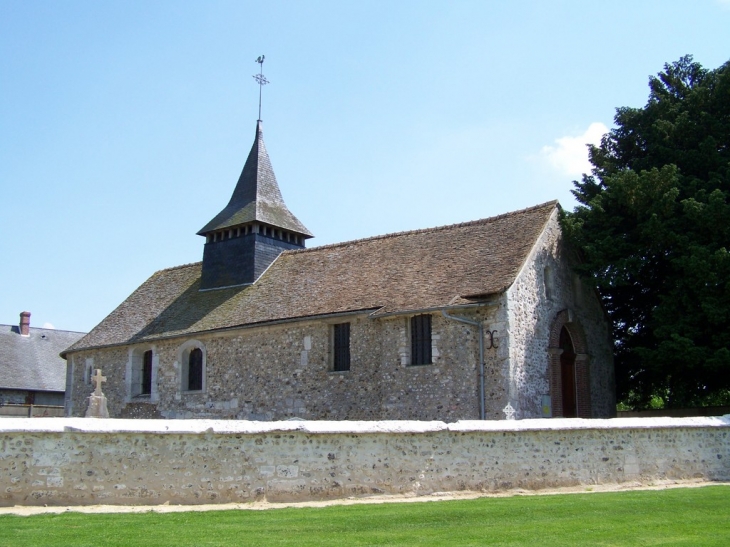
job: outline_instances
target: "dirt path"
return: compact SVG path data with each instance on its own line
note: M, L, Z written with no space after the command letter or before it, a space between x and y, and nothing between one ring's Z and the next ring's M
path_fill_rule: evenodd
M332 505L345 505L387 503L423 502L470 499L485 497L501 497L606 492L638 490L657 490L677 488L702 487L712 485L725 485L730 486L730 482L711 482L698 480L688 481L660 481L644 484L638 482L602 485L586 485L530 491L517 489L508 491L491 493L467 491L453 492L438 492L427 495L389 495L320 501L271 503L264 501L241 503L192 505L109 505L69 506L24 506L0 507L0 515L10 514L24 516L48 513L61 513L69 511L84 513L132 513L155 512L163 513L172 512L229 510L263 510L293 507L324 507Z

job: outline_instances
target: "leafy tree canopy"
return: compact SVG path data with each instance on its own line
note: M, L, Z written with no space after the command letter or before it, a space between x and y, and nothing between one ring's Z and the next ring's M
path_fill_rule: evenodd
M566 234L583 258L578 272L594 281L611 321L614 333L618 399L635 408L647 407L659 397L669 407L721 404L730 403L730 61L715 70L707 70L686 55L649 80L649 100L643 108L619 107L614 120L616 127L604 136L599 147L590 146L592 173L575 182L573 193L579 203L573 212L566 212L561 220Z

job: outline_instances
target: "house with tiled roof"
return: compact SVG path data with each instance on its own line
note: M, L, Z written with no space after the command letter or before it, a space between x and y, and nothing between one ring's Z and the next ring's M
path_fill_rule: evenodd
M30 322L31 312L24 311L20 315L20 322L15 325L0 325L0 408L14 405L37 405L46 407L53 406L63 407L66 385L66 361L59 356L60 352L79 340L86 333L31 327ZM0 409L0 415L17 415L7 409Z
M459 224L379 236L306 249L311 233L286 207L266 150L259 120L252 147L228 205L197 233L205 238L203 261L156 272L90 332L63 352L70 370L68 405L70 415L84 416L93 369L101 369L107 380L103 387L111 417L362 420L390 419L443 420L525 418L561 416L610 417L615 410L612 347L607 320L595 292L571 270L575 258L562 239L557 201L493 217Z

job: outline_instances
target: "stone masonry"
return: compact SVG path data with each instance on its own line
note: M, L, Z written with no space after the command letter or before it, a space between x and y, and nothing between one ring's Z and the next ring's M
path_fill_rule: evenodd
M730 415L722 418L676 418L592 420L571 419L506 421L468 421L452 424L440 422L253 422L198 420L7 419L0 422L0 505L177 504L244 502L256 500L299 501L379 494L425 495L435 492L466 490L488 492L522 489L685 479L730 480Z

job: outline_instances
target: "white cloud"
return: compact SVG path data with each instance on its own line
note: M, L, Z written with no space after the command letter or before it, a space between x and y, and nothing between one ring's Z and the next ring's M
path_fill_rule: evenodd
M579 176L584 173L590 173L591 167L588 157L587 144L599 145L602 136L609 130L604 124L599 122L593 122L584 133L578 136L567 136L555 139L556 146L544 146L539 154L555 169L570 176Z
M726 10L730 10L730 0L716 0L716 2L720 7L722 9Z
M48 322L44 323L42 328L47 329L55 329L55 326L52 324Z

